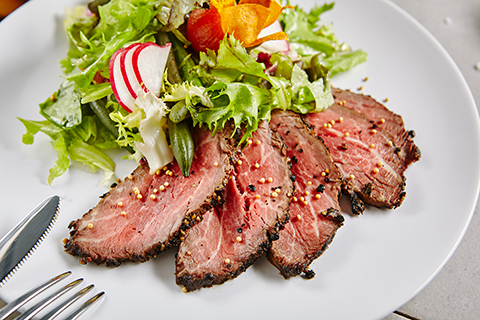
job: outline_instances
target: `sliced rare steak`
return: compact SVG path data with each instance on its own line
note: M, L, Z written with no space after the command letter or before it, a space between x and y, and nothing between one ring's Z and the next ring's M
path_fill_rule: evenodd
M267 250L273 240L277 239L279 230L288 219L288 210L292 187L289 169L285 155L285 148L281 141L270 129L267 122L262 122L249 143L240 154L233 173L223 193L223 202L204 214L202 222L189 229L179 247L176 259L176 283L183 286L185 291L190 291L222 283L236 277L247 269L261 254Z
M377 207L394 208L400 206L405 196L405 181L404 172L406 168L406 162L398 156L398 149L392 141L392 136L374 124L363 114L337 104L336 103L323 112L309 114L304 117L305 121L313 128L316 134L322 138L341 174L344 182L343 189L352 196L355 192L360 199L369 204Z
M332 87L332 93L334 96L336 103L364 114L372 121L374 125L390 133L393 138L393 142L400 150L398 154L405 162L406 166L419 160L421 156L420 150L415 144L413 140L415 133L413 130L408 131L405 129L403 120L401 116L396 114L389 110L382 104L371 97Z
M271 263L278 268L282 276L286 279L303 273L305 277L310 278L314 277L314 272L308 269L311 263L324 252L335 236L337 229L343 225L344 218L341 214L338 199L341 189L341 177L330 155L320 139L315 136L305 125L299 115L292 112L275 111L272 115L271 126L279 133L287 147L287 154L291 161L291 172L294 179L294 195L290 207L290 220L280 232L278 240L273 242L268 252L268 258Z
M224 187L233 168L233 160L234 152L232 146L237 144L230 140L231 132L218 133L212 137L211 132L200 128L194 128L193 134L195 146L194 158L189 177L184 177L175 161L156 173L150 175L148 164L142 164L130 175L104 195L98 204L80 219L70 223L70 236L65 245L65 250L72 255L80 257L82 263L93 261L98 264L104 263L108 266L117 266L126 261L144 262L170 247L177 244L182 233L200 219L201 215L212 207L218 201L218 194Z

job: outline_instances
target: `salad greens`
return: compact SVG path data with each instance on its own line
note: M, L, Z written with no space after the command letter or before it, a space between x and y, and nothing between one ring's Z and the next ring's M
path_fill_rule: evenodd
M155 42L154 36L162 26L156 17L160 11L159 0L122 0L118 1L111 1L102 6L98 6L99 17L92 15L87 11L67 11L67 14L74 14L66 17L64 29L71 43L66 57L61 62L67 74L66 79L75 82L78 88L84 89L92 85L92 81L98 71L104 78L109 78L108 71L109 60L115 51L133 42Z
M217 52L208 50L199 54L184 49L189 43L181 31L187 13L207 1L183 0L181 5L174 5L175 0L111 0L67 9L64 28L69 41L67 56L60 62L65 73L64 84L40 106L40 113L46 120L38 121L20 119L27 131L21 140L26 144L33 143L35 134L42 132L50 137L58 159L49 172L48 183L65 173L72 161L77 161L90 167L94 171L101 168L105 173L105 182L109 182L114 175L115 163L104 153L105 149L125 148L130 152L126 157L139 162L144 155L152 166L161 167L173 157L169 146L158 141L166 141L167 128L183 128L180 137L185 136L185 118L191 118L193 125L203 125L215 131L222 130L227 121L232 120L237 128L244 127L243 142L256 130L260 121L269 119L273 109L292 110L299 113L320 112L333 103L329 82L330 77L345 71L366 60L366 53L360 50L354 51L336 38L330 25L321 24L320 15L334 7L333 3L315 7L307 13L297 6L284 9L279 19L284 31L288 34L290 51L284 54L277 52L264 53L261 46L247 50L232 36L225 36ZM146 97L131 114L124 110L115 99L109 80L109 61L115 51L136 42L155 42L159 32L168 32L170 38L179 43L182 50L177 51L176 62L185 82L169 83L165 75L163 93L158 97ZM191 162L192 144L175 144L178 139L174 138L171 142L177 159ZM178 150L188 150L188 154L178 156ZM177 58L180 51L183 58Z

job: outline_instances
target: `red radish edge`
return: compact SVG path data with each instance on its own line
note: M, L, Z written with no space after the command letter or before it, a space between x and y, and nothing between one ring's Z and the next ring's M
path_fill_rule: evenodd
M110 74L112 90L116 98L119 103L124 109L130 113L132 112L129 107L127 107L125 103L121 100L117 86L117 84L115 78L116 78L114 74L115 74L114 70L115 62L119 57L119 56L124 54L126 52L126 48L122 48L115 51L110 60L109 67L109 74Z
M144 49L153 45L159 48L168 48L170 51L171 44L169 43L162 47L152 42L147 43L135 43L125 48L118 49L112 56L109 65L109 70L112 89L115 96L120 105L131 114L132 111L128 104L134 104L134 101L137 97L138 89L142 88L146 94L149 90L142 79L142 78L139 66L138 67L139 56L141 52ZM161 80L163 78L164 66L160 78ZM127 58L130 60L126 61L127 54L132 54ZM164 64L166 64L166 57L164 61L159 62ZM129 76L129 71L134 73ZM130 61L131 65L127 66ZM135 79L131 79L134 75ZM122 93L124 96L122 99Z
M146 94L149 90L146 86L144 81L143 80L140 72L140 68L138 66L139 57L142 51L148 47L154 45L152 46L157 46L160 48L170 48L172 43L168 43L163 46L160 46L155 43L151 42L147 43L145 43L142 47L135 51L132 57L133 65L133 69L135 73L137 80ZM163 69L162 72L163 74Z
M290 50L290 45L288 41L286 40L270 40L265 42L264 41L265 47L271 50L267 50L269 51L273 51L270 53L276 52L280 52L287 55ZM267 36L283 30L279 20L276 20L276 21L262 30L258 37L259 38Z
M125 54L123 54L120 58L120 66L123 79L125 79L125 83L128 90L134 99L138 98L137 97L137 94L134 89L133 89L128 76L125 64L125 59L129 51L133 50L137 50L141 48L137 48L143 46L143 44L141 43L134 43L125 49Z
M148 91L144 84L137 66L133 68L137 80L140 84L145 93L146 92ZM132 57L132 61L138 61L138 57L140 53L145 47L143 47L139 50L136 50L133 55Z

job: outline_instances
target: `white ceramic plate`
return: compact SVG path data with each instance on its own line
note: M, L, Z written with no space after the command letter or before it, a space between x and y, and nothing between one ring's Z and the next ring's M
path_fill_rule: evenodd
M168 252L144 264L125 264L118 268L79 264L77 259L63 252L62 239L68 236L67 224L93 207L106 189L100 185L102 173L91 174L83 167L75 166L51 186L46 185L48 170L57 158L47 139L39 134L34 145L25 147L20 141L25 128L15 118L41 119L37 106L56 90L61 81L58 61L66 54L67 42L60 28L64 7L71 6L81 0L33 0L0 23L0 163L2 168L0 230L2 235L39 202L49 195L59 194L63 201L60 216L50 235L27 262L0 291L0 298L10 301L36 283L65 270L72 270L75 277L84 277L87 283L95 282L97 291L104 290L108 293L102 304L87 316L91 319L171 319L179 317L187 319L291 319L312 318L335 319L372 319L384 317L410 299L429 282L451 256L466 230L474 209L479 189L479 121L473 98L460 72L443 48L424 28L392 3L381 0L338 0L335 9L323 18L333 21L337 37L369 53L368 62L332 80L336 86L355 90L363 85L363 91L381 100L389 97L388 107L403 116L407 129L414 129L417 134L416 142L422 150L422 159L407 170L407 198L398 210L378 210L369 208L362 217L346 217L345 226L340 229L329 250L312 265L317 275L313 280L307 281L299 277L285 282L264 258L239 277L221 286L186 294L174 283L174 252ZM134 167L133 163L119 162L118 176L123 177ZM304 0L303 6L311 6L310 1Z

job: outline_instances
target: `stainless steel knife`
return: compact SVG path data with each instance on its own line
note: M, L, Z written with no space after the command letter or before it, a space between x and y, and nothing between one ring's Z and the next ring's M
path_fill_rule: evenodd
M59 196L53 196L46 199L42 202L0 240L0 287L6 283L6 282L36 249L50 230L57 217L60 206L60 200Z

